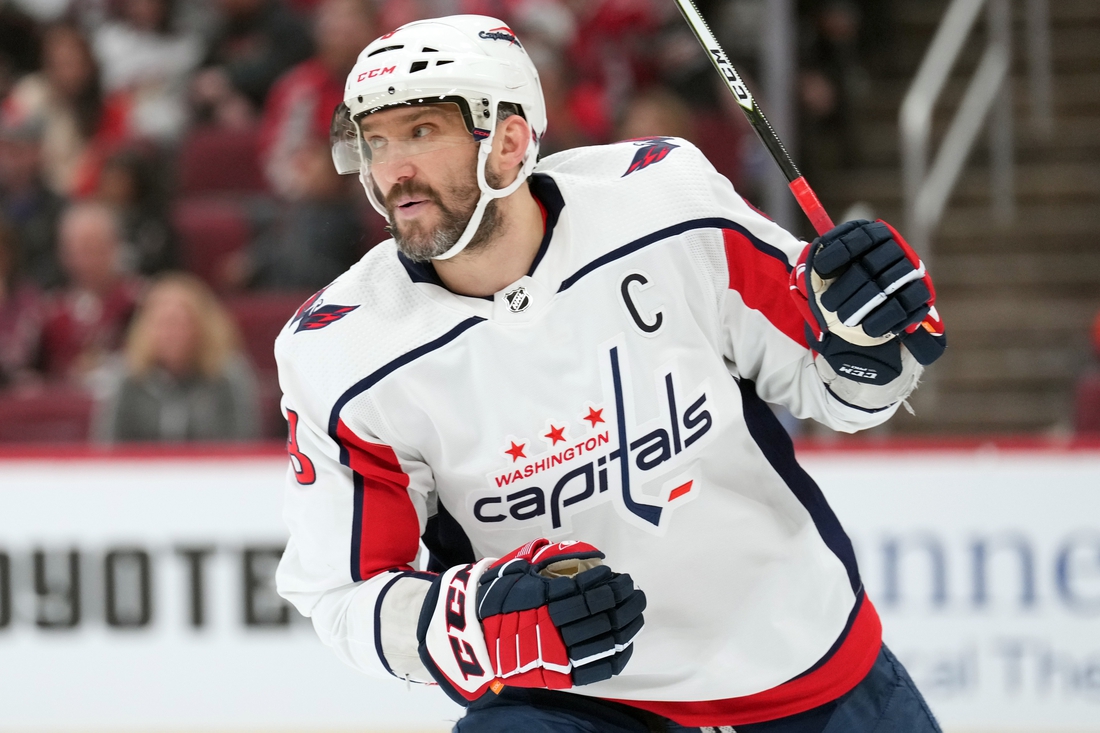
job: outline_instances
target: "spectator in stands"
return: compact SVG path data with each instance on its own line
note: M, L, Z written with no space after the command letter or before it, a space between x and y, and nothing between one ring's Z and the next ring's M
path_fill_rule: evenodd
M573 102L573 90L572 69L563 56L557 53L541 53L536 52L531 55L538 69L546 105L548 120L547 132L540 146L541 154L548 155L572 148L594 144L598 141L589 134L589 127L578 114L578 107Z
M44 313L43 294L33 283L20 277L17 230L0 217L0 388L6 389L39 382L39 375L36 371Z
M59 196L86 195L93 189L102 152L127 137L126 108L117 99L105 102L101 90L98 68L87 40L77 26L56 23L45 30L42 47L42 71L26 75L15 86L4 104L16 110L15 115L39 119L43 125L42 162L45 183Z
M293 159L301 147L313 145L313 139L327 135L333 111L342 101L345 80L361 50L379 34L368 0L325 0L316 10L314 29L315 55L283 75L273 87L266 101L260 133L260 151L265 174L273 192L285 199L293 200L302 197L297 167Z
M132 147L120 151L108 158L100 174L96 198L116 211L122 231L124 269L144 275L153 275L175 266L177 262L177 242L168 212L167 198L162 175L164 164L154 152Z
M263 104L269 89L279 76L294 65L307 59L313 53L309 36L301 20L277 0L219 0L224 22L208 50L203 70L196 75L192 84L192 100L200 121L213 121L224 126L241 127L251 123Z
M34 22L28 15L10 2L0 2L0 99L6 97L17 78L34 70L39 55L37 34Z
M73 204L65 212L60 223L60 246L61 262L67 278L67 286L57 294L50 306L43 336L43 354L45 369L49 377L87 383L98 368L104 366L109 355L121 346L122 338L133 312L139 291L139 284L121 269L122 242L118 219L110 208L96 201Z
M298 199L279 205L270 221L259 223L260 233L249 249L229 259L223 280L229 288L251 287L259 289L315 291L328 284L361 257L369 245L365 240L362 213L354 189L349 189L349 179L339 176L333 167L327 138L315 137L298 148L291 161L297 188Z
M658 136L679 137L695 142L696 134L689 108L674 92L659 86L653 86L634 95L627 104L616 135L619 140Z
M867 76L859 59L859 42L861 27L861 14L858 6L851 0L801 0L799 7L802 17L799 91L801 106L803 171L810 175L816 168L854 165L859 162L861 151L860 138L856 127L857 107L863 95Z
M42 140L45 128L45 121L12 104L4 104L0 109L0 212L15 230L21 247L20 268L24 275L42 288L47 289L61 285L63 277L56 250L57 223L64 206L64 200L45 185L42 168Z
M744 132L731 122L729 116L720 110L693 110L684 99L667 87L657 84L636 93L627 104L616 133L618 139L658 136L684 137L698 146L721 174L731 179L735 185L741 183L740 141Z
M97 27L93 37L93 46L102 71L103 86L106 93L125 95L128 103L128 126L133 135L165 142L173 141L178 138L186 122L186 107L185 94L189 76L202 59L202 42L197 36L178 33L175 27L175 0L123 0L116 18Z
M163 276L149 289L126 340L124 365L111 395L101 404L95 423L95 437L104 442L139 441L215 441L255 439L258 435L258 412L256 387L253 372L239 350L239 337L229 315L202 281L188 274L174 273Z

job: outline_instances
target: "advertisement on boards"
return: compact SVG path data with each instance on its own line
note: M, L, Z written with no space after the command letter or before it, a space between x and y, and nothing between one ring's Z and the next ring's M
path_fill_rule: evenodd
M461 711L436 690L366 677L345 666L318 641L310 625L274 593L274 570L287 537L280 506L287 465L284 454L268 452L236 456L0 458L0 731L226 731L275 730L447 731ZM814 450L801 453L802 463L817 480L855 544L865 584L883 619L886 642L907 666L948 733L992 731L1100 732L1100 451Z

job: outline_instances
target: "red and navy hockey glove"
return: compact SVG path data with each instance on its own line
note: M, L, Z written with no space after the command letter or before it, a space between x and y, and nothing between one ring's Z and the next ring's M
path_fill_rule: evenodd
M902 369L899 340L923 366L936 361L946 348L946 336L935 306L935 290L921 260L895 229L884 222L859 220L842 224L816 239L805 248L791 276L791 291L807 322L812 345L840 375L863 383L884 384L899 376Z
M645 593L635 588L629 575L615 573L601 563L603 554L587 543L573 542L552 543L540 538L501 558L452 568L440 576L424 601L418 631L420 658L450 698L463 705L503 686L563 689L607 679L621 672L631 655L633 639L644 624Z

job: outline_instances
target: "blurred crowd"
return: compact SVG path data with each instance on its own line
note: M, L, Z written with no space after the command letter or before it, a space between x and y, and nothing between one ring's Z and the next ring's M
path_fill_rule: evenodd
M680 135L698 144L721 172L752 198L768 161L671 2L654 0L0 0L0 410L6 414L0 440L83 438L104 442L254 439L282 434L271 340L299 302L345 270L386 234L353 177L336 176L327 149L329 120L357 54L372 38L416 18L467 12L498 16L514 27L540 71L550 119L543 153L649 135ZM824 164L845 164L858 148L850 138L850 100L860 92L860 51L882 3L842 0L799 1L802 131ZM750 80L757 69L764 0L704 0L698 4Z

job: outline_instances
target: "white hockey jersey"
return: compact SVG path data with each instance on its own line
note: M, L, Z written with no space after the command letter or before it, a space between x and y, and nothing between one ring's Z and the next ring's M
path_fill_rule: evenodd
M776 403L844 432L886 421L916 383L919 367L906 353L904 375L887 386L869 387L840 378L810 350L787 280L803 243L752 209L689 142L670 137L561 152L540 162L530 187L546 213L545 239L528 275L487 299L448 292L429 267L411 263L385 242L300 309L275 343L292 453L284 513L292 535L277 575L279 592L312 620L322 640L361 671L430 681L416 654L415 627L430 576L412 570L421 538L445 564L503 555L536 537L585 540L603 551L612 570L630 573L647 595L646 623L622 675L571 691L643 707L687 725L735 725L781 717L825 703L852 688L871 667L881 644L878 618L863 592L850 543L815 483L796 463L791 443L766 403Z

